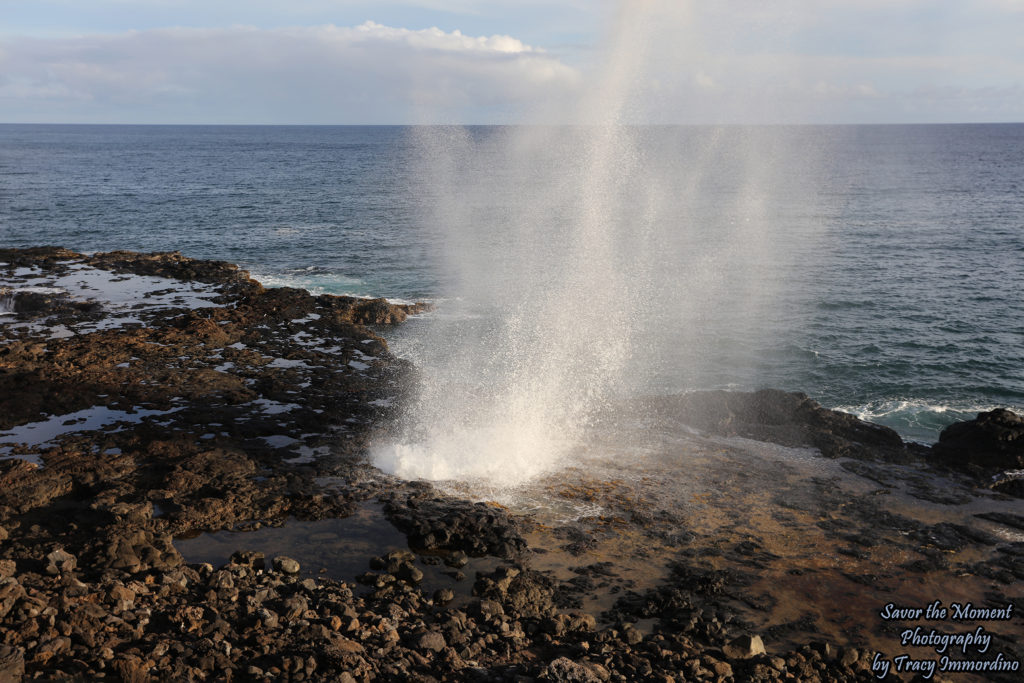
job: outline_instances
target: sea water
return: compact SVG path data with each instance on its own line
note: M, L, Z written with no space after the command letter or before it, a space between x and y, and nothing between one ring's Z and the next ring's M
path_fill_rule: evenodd
M705 388L749 389L768 386L803 391L818 401L894 427L907 438L932 442L943 425L995 406L1024 408L1024 124L991 125L747 127L642 127L629 130L634 163L659 180L660 222L679 220L675 233L660 224L654 234L674 236L672 248L644 253L673 255L657 267L679 273L655 300L642 301L645 314L669 343L646 344L644 336L632 336L627 376L639 379L633 391L664 393ZM488 193L473 193L464 208L502 239L500 227L510 213L529 211L521 177L508 177L508 146L488 143L512 135L510 128L122 126L0 125L0 246L62 245L79 251L178 250L191 257L233 260L266 284L299 286L318 292L436 301L438 312L412 321L393 334L393 349L416 360L425 353L422 342L440 319L453 334L477 334L501 314L457 306L458 276L447 264L453 243L437 220L438 188L421 174L447 142L462 144L459 166L487 176ZM544 164L572 166L578 149L547 148ZM770 170L750 197L752 150L757 150L757 168ZM615 290L595 292L593 311L600 311ZM637 221L644 220L645 205L637 203Z

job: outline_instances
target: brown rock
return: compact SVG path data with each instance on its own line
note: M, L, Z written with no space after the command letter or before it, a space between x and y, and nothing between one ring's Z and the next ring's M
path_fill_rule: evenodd
M78 561L74 556L62 549L58 549L53 551L46 556L47 563L46 570L48 574L54 575L73 572L76 567Z
M24 651L20 648L4 645L0 645L0 683L19 683L22 679L25 670Z
M723 647L723 651L730 659L748 659L766 653L762 639L756 635L743 635L733 640Z
M445 648L447 644L443 635L435 631L430 631L418 636L415 640L415 645L418 649L435 652L439 652Z
M560 683L601 683L601 679L586 666L565 657L560 657L550 662L541 674L542 680Z

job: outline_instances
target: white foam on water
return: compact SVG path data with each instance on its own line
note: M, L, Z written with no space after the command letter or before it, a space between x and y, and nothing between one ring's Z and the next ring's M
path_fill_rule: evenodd
M571 442L561 442L546 431L546 425L540 423L521 425L509 420L496 420L488 424L482 424L476 429L449 430L443 425L417 442L407 443L392 443L374 450L373 461L378 468L408 479L445 480L479 482L501 487L517 485L551 471L571 446ZM538 452L546 452L549 457L537 458Z
M25 286L23 287L13 287L10 291L11 294L25 293L48 294L59 294L67 292L63 289L58 287L32 286Z
M924 399L904 398L874 400L865 404L836 406L835 410L852 414L863 420L880 424L893 428L905 439L926 444L934 443L943 428L955 422L974 419L979 413L990 411L1000 406L968 403L960 404L935 403ZM1021 412L1021 407L1009 406L1009 409Z
M363 290L366 285L364 281L358 278L346 276L339 273L317 273L318 267L314 266L299 272L291 273L278 273L266 272L258 267L249 269L251 277L267 287L287 287L304 289L314 295L329 294L347 296L351 296L355 298L370 298Z

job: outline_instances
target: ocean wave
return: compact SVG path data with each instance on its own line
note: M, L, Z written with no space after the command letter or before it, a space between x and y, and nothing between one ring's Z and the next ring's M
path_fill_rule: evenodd
M365 283L362 279L331 272L327 269L319 266L310 267L274 272L261 270L257 268L249 268L250 275L266 287L290 287L304 289L315 295L324 294L330 294L371 298L365 290Z
M956 422L974 419L978 413L992 410L998 407L1006 407L1019 410L1019 407L976 403L948 404L921 399L905 398L873 400L863 404L833 406L835 410L850 413L863 420L890 427L897 431L905 440L928 444L936 442L940 432L946 427Z

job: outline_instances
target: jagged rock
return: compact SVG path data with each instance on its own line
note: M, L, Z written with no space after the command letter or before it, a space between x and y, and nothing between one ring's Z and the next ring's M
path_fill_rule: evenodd
M979 413L974 420L956 423L945 428L940 434L939 440L932 449L935 458L951 467L969 471L976 468L989 471L1024 469L1024 418L1009 410L996 409L991 411Z
M231 563L248 567L258 571L265 569L265 557L264 553L256 551L237 551L231 555Z
M515 520L504 510L484 503L472 503L434 496L428 497L411 496L403 501L389 501L385 507L385 513L395 526L408 535L410 546L417 549L462 551L471 555L482 555L487 554L509 559L519 556L526 547Z
M539 572L513 567L500 567L489 574L479 574L473 588L474 594L482 598L500 603L506 613L513 615L517 618L550 616L555 610L553 599L553 581Z
M601 683L601 679L589 668L566 657L559 657L549 663L540 676L541 680L550 681L554 683Z
M0 645L0 683L18 683L21 681L25 671L24 650L18 647L14 647L5 645Z
M0 618L7 616L10 611L14 608L18 601L26 597L26 593L24 589L14 577L0 578Z
M289 621L297 619L304 615L309 608L309 604L305 597L297 594L288 598L282 603L284 610L283 615L284 619Z
M767 653L761 637L757 635L744 635L734 639L723 647L723 651L730 659L747 659Z
M119 658L113 663L113 667L124 683L145 683L151 680L149 673L150 666L139 657L132 655L126 655Z
M62 549L58 549L46 555L47 565L45 569L48 574L55 575L74 571L77 565L77 560L74 555L68 553Z
M182 564L182 557L173 546L169 535L155 533L140 529L120 535L115 535L105 550L105 566L114 569L119 569L130 573L134 573L152 568L169 569Z

